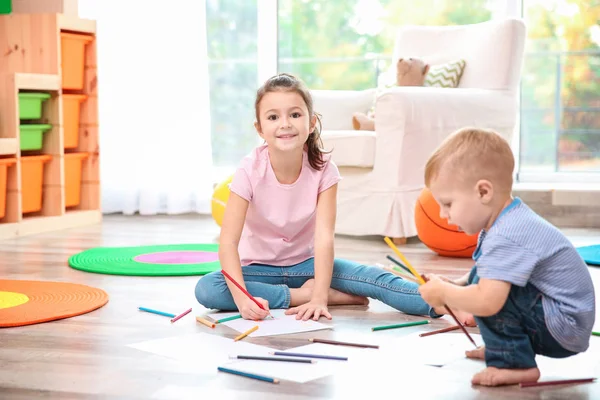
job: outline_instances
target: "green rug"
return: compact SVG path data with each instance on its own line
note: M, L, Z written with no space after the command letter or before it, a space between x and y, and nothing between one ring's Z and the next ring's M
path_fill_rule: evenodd
M218 244L177 244L173 245L162 245L127 247L103 247L93 248L74 255L69 258L68 263L72 268L88 272L117 275L146 276L168 276L203 275L220 269L220 264L218 258Z

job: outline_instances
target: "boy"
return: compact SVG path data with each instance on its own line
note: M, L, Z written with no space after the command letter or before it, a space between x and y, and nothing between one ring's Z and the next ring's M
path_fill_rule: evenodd
M439 214L468 234L479 233L478 245L473 256L475 264L471 272L455 282L432 275L419 290L424 300L434 307L445 305L474 315L486 347L467 352L467 357L485 359L487 368L472 377L472 384L494 386L539 380L540 372L535 361L536 354L557 358L568 357L587 350L595 316L595 298L593 284L587 266L568 239L555 227L539 216L520 200L511 196L514 164L513 154L507 141L494 132L479 129L465 128L458 131L445 140L428 161L425 171L425 183L442 209Z

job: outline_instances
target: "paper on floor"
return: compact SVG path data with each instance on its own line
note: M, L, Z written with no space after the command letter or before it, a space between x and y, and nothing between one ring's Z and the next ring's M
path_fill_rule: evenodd
M319 343L315 343L286 350L283 352L303 353L325 355L344 356L348 357L348 361L320 359L314 358L315 363L311 364L266 361L244 360L233 360L223 366L247 372L295 382L302 383L325 377L354 368L363 369L377 356L379 350L373 349L365 349L328 345Z
M403 336L382 346L382 350L392 353L396 353L399 360L408 363L416 363L435 366L443 366L457 360L465 358L465 351L475 349L475 347L462 331L455 331L424 337L419 336L420 332ZM483 345L482 335L469 333L478 346Z
M205 373L217 372L217 367L223 363L230 360L229 356L236 354L267 355L271 351L275 351L275 349L242 341L235 342L231 339L212 334L202 333L191 334L159 339L145 341L127 345L133 348L180 361L192 366L200 372Z
M299 333L319 330L330 329L333 325L328 325L311 320L306 321L296 320L296 315L285 315L283 309L271 310L271 314L275 319L267 319L259 321L240 319L224 322L222 324L242 333L258 325L259 329L251 333L249 337L273 336L278 335ZM216 320L240 314L239 313L219 313L207 314L211 319Z

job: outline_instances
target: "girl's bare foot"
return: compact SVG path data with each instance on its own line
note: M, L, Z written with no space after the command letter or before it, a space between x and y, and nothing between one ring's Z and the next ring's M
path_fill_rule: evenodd
M474 350L470 350L466 351L466 356L467 358L484 360L485 358L485 346L481 346Z
M472 381L472 385L494 386L518 384L524 382L534 382L538 380L540 376L540 372L538 368L520 369L501 369L493 367L488 367L473 376Z
M368 298L360 296L349 294L330 288L328 292L328 305L368 305L369 302ZM314 284L314 279L310 279L303 284L300 288L294 289L290 289L291 297L290 307L301 305L310 301Z
M451 309L456 317L462 324L466 326L473 327L477 326L473 315L456 309ZM435 307L434 310L437 314L443 315L446 314L450 315L445 307Z

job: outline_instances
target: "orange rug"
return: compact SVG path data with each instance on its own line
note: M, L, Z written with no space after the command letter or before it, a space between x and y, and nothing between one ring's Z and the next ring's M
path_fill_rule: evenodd
M84 285L72 283L18 280L0 280L0 327L11 327L28 325L56 320L84 314L104 306L108 301L108 295L103 290Z

